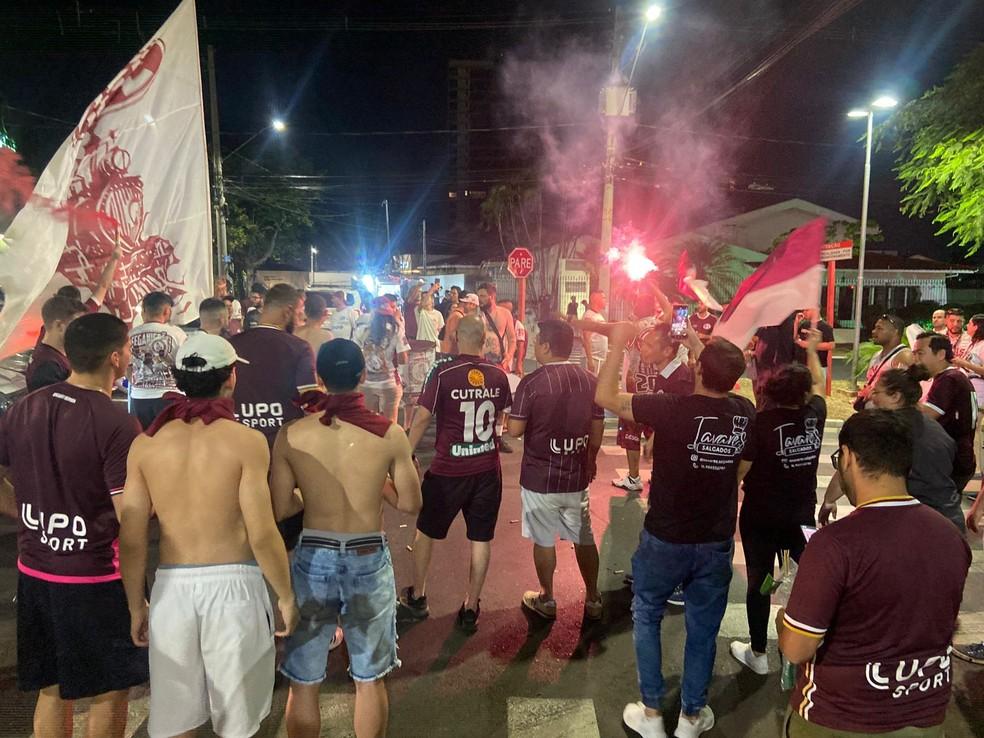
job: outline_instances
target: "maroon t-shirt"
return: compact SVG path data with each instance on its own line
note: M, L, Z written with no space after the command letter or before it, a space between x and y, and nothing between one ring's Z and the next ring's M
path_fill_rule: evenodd
M304 412L294 404L300 390L317 388L313 353L309 343L280 329L259 325L229 339L238 355L251 363L236 365L237 380L233 396L238 421L263 433L271 447L281 426L290 421L304 416Z
M703 318L696 314L690 316L689 321L693 330L699 334L707 335L711 334L718 320L716 316L709 314Z
M18 546L20 571L30 576L61 583L93 583L118 579L118 522L110 496L122 492L126 479L126 459L131 444L141 430L138 422L104 393L60 383L40 389L14 404L0 419L0 465L9 467L20 515Z
M587 465L589 435L593 419L604 419L604 411L594 403L596 378L580 367L571 363L565 362L546 364L520 380L510 411L510 419L525 420L524 451L520 480L521 487L539 493L567 493L585 490L589 484Z
M461 355L437 364L429 375L417 404L436 416L435 456L429 468L433 474L445 476L466 476L499 469L498 436L495 431L498 415L511 404L512 398L506 374L498 367L477 356Z
M955 367L949 367L934 378L925 402L927 406L942 414L937 420L954 440L957 448L953 471L955 477L960 477L975 472L974 440L975 428L974 410L975 392L973 385L965 374Z
M790 707L810 722L836 730L875 733L888 732L908 726L931 727L943 722L951 691L952 674L950 644L971 559L969 547L956 527L941 514L911 498L903 497L871 501L839 521L816 532L804 551L786 609L784 624L802 634L823 639L814 659L798 668L797 682L790 698Z
M27 388L29 392L66 380L72 371L67 358L62 352L44 343L39 343L32 352L31 360L25 373Z
M657 394L664 393L682 395L690 395L694 389L694 379L690 368L677 357L660 370L655 365L640 361L629 376L631 387L628 391L633 393L646 394Z

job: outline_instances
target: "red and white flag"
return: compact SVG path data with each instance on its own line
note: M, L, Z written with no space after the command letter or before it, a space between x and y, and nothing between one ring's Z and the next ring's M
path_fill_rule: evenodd
M103 305L130 324L148 291L163 290L175 299L175 322L183 323L195 319L199 302L211 294L211 239L209 190L195 2L184 0L158 32L88 107L77 126L57 151L39 179L29 202L17 215L3 237L7 247L0 260L0 285L6 293L6 304L0 315L0 357L34 345L40 328L40 305L60 287L72 283L85 292L97 282L113 249L118 228L123 255Z
M682 295L697 302L702 303L712 310L719 312L725 310L710 293L708 282L703 279L699 279L696 267L692 265L687 250L682 249L678 263L678 291Z
M826 219L818 218L795 230L742 284L713 329L713 335L721 337L742 348L746 346L758 328L777 325L798 309L816 304L819 295L821 280L820 254L825 238Z

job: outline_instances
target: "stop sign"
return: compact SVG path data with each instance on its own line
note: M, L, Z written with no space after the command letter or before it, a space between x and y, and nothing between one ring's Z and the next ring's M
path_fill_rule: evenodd
M516 247L508 254L507 267L509 272L516 278L526 278L531 274L534 268L534 258L530 250L524 247Z

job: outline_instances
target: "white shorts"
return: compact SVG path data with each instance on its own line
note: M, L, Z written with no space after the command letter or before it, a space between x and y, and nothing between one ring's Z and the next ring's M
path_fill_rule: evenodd
M522 535L542 547L554 547L556 537L581 545L593 545L594 540L590 517L588 490L569 493L539 493L521 487L522 507Z
M148 731L151 738L173 736L198 727L211 718L214 732L223 738L247 738L258 732L262 720L270 713L275 666L274 619L264 579L257 564L234 564L226 565L158 568L150 602L149 641L150 680L151 692Z

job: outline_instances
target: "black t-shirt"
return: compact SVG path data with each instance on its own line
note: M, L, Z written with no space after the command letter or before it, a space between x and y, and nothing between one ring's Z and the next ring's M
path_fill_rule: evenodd
M645 521L646 530L663 541L682 544L724 541L733 538L737 513L737 468L755 419L755 409L747 399L735 395L719 398L696 395L664 394L633 394L632 407L634 421L655 428L653 448L653 471L650 492L650 508Z
M817 321L817 329L821 334L821 339L820 343L827 343L835 341L833 328L823 320ZM806 350L798 345L794 345L794 360L805 365L807 362L807 354ZM799 338L805 339L812 323L808 320L804 320L799 325ZM818 350L818 357L822 367L826 367L828 359L828 351L824 350Z
M743 460L753 463L744 481L743 515L753 514L757 520L813 525L816 502L817 472L827 411L824 398L814 395L803 408L776 408L760 412L742 456Z

